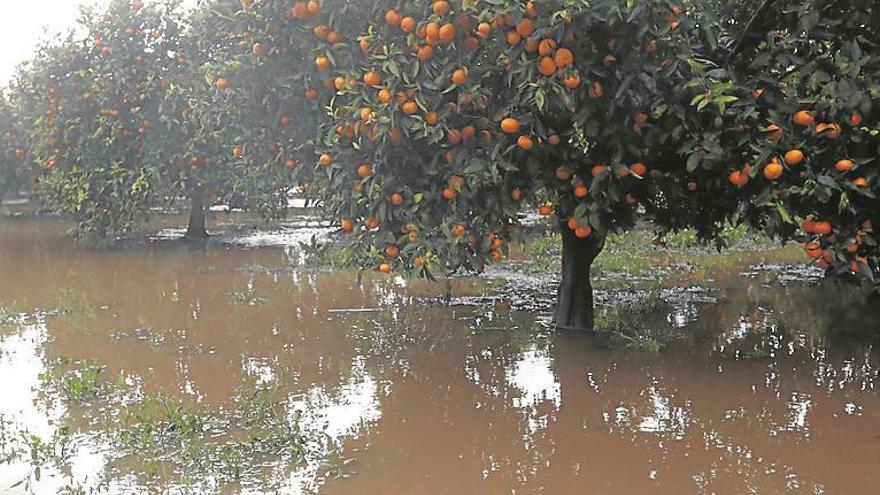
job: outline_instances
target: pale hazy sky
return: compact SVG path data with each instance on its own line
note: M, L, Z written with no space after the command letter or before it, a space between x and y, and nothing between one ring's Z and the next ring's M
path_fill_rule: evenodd
M0 0L2 4L0 15L0 86L4 86L10 79L17 65L31 57L41 40L48 39L58 33L65 32L74 25L79 15L79 5L106 5L109 0ZM196 0L187 0L184 4L194 4Z

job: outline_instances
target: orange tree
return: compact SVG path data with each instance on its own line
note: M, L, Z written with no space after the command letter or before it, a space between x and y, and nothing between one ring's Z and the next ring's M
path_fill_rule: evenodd
M519 229L519 213L536 205L541 214L554 217L563 238L563 265L554 322L560 327L593 328L593 308L589 266L602 249L607 233L630 227L640 212L670 226L698 223L706 236L716 231L738 204L730 198L704 204L699 214L680 207L689 183L677 179L704 121L689 103L698 92L684 84L693 78L682 9L672 1L597 0L592 2L540 1L457 2L414 0L369 2L361 7L359 31L341 32L342 43L317 44L312 51L314 68L326 74L338 91L327 109L331 116L313 179L326 208L354 239L360 261L383 272L404 271L427 277L459 271L481 271L488 262L502 260ZM727 95L721 95L715 104L725 106Z
M195 88L192 103L195 126L191 134L192 144L231 174L228 191L229 199L247 205L268 219L283 215L287 207L287 191L300 181L308 180L314 160L314 144L328 103L333 92L326 87L308 59L316 38L311 27L307 28L294 14L292 2L267 0L256 2L236 0L215 0L202 4L193 15L186 40L187 51L198 57L196 63L208 86ZM303 4L304 12L308 13L307 5Z
M103 14L85 9L77 31L59 42L45 47L19 74L16 88L30 133L33 160L39 168L37 192L47 208L70 215L76 220L77 234L95 237L112 235L129 229L150 210L167 191L160 188L161 169L170 165L180 151L178 136L182 135L179 109L170 107L169 98L181 61L177 52L180 27L175 14L176 3L145 6L139 1L114 0Z
M9 197L16 197L29 188L30 170L26 163L27 151L27 144L15 110L0 92L0 198Z
M691 84L702 92L691 101L707 122L688 159L687 173L703 186L702 203L721 197L735 198L740 204L736 216L785 240L803 241L807 255L830 273L875 281L878 270L878 237L875 230L880 214L877 155L880 148L877 101L880 96L880 10L869 2L850 0L747 1L724 16L711 17L712 9L695 10L696 24L704 25L697 42L705 55ZM710 103L719 98L730 102L724 108Z

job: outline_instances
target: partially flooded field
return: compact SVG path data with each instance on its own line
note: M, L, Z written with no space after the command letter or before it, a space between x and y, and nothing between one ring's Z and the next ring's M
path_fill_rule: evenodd
M736 493L871 494L880 479L880 400L877 389L879 356L872 343L877 321L857 289L824 281L795 263L786 249L724 255L643 253L619 260L612 252L599 264L600 337L553 331L546 324L554 271L524 255L481 278L454 279L448 305L445 286L341 269L320 269L307 263L299 244L328 233L316 220L302 216L271 230L245 227L237 216L218 215L220 235L200 246L175 239L180 233L157 226L149 240L125 242L113 248L78 247L65 235L66 223L50 218L3 218L0 227L0 493L606 493Z

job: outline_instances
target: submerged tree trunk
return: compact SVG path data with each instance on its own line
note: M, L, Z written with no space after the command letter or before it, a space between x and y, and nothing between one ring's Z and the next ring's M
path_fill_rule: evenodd
M591 331L594 329L594 309L593 294L590 276L591 265L604 247L605 237L604 233L596 232L586 239L579 239L563 222L561 229L563 242L562 257L562 270L553 322L560 328Z
M191 211L188 225L186 233L186 237L192 239L204 239L208 237L206 229L206 217L201 188L193 187L190 192L191 206Z

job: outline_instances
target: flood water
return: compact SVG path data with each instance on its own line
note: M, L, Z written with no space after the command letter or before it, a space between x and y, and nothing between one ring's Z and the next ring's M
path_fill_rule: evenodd
M298 244L322 229L296 222L283 231L231 233L200 247L173 240L174 231L114 249L90 249L73 244L59 219L0 219L0 304L17 308L0 328L0 493L89 493L173 493L468 494L472 493L627 494L747 493L864 494L880 492L880 397L878 393L878 355L862 328L875 321L841 305L855 293L831 284L774 282L734 272L715 276L722 291L719 304L682 303L666 314L644 316L654 324L675 326L687 337L659 352L614 351L590 336L549 330L540 324L541 314L513 310L505 298L467 299L493 293L491 280L455 280L452 305L437 304L443 285L368 274L359 281L354 271L320 271L302 265ZM134 452L121 455L114 437L119 410L146 396L174 397L189 409L222 416L236 409L243 387L267 386L304 442L302 455L248 457L242 476L174 465L175 458L151 462ZM59 358L98 363L110 382L121 376L126 391L119 400L74 402L46 384L45 375ZM37 437L47 443L62 427L71 429L63 462L44 461L37 470L23 445ZM203 435L212 443L226 437Z

